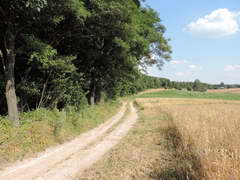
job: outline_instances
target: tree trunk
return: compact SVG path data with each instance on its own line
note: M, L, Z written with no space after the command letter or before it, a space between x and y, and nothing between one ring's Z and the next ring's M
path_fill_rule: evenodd
M98 104L101 102L102 98L102 90L100 86L97 86L95 93L95 103Z
M19 115L17 105L17 99L15 89L15 78L14 74L15 62L15 35L13 32L9 31L7 31L5 37L5 48L6 52L5 63L5 70L6 88L6 97L8 109L8 116L9 118L12 122L14 126L19 126Z
M88 99L89 105L94 106L95 104L96 89L95 81L93 79L90 86L90 91Z

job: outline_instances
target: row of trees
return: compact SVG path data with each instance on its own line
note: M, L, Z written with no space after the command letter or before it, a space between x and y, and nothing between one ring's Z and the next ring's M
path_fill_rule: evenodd
M152 9L148 7L142 7L140 0L132 0L128 1L122 0L2 0L0 6L0 59L1 63L0 70L0 108L1 114L7 113L9 118L15 126L19 126L19 111L24 111L33 110L40 107L53 108L51 107L62 108L68 105L79 107L84 104L88 103L92 105L99 102L101 100L103 92L107 98L114 98L119 95L123 95L135 92L144 88L152 88L153 83L158 84L158 82L148 81L148 77L141 75L139 68L155 64L160 67L164 61L170 58L171 49L168 43L170 41L164 37L165 28L162 24L158 14ZM145 82L144 86L140 83L143 78Z
M169 88L174 88L179 90L183 90L184 89L190 91L195 91L204 92L208 90L211 85L206 83L203 83L199 80L197 79L193 82L178 82L174 81L170 82Z
M182 82L170 81L170 82L167 87L170 88L174 88L179 90L183 90L183 89L191 91L199 91L204 92L208 89L219 89L228 88L226 89L233 88L240 88L240 85L238 84L225 84L222 82L219 84L212 84L204 83L197 79L193 82Z
M228 88L226 89L233 88L240 88L240 84L225 84L222 82L219 84L214 84L208 85L208 89L217 89Z
M171 87L169 86L171 82L169 79L149 76L141 73L138 74L138 75L134 77L135 78L130 81L123 81L116 87L120 87L114 92L118 92L118 96L124 96L138 93L139 92L149 89L166 88L166 89Z

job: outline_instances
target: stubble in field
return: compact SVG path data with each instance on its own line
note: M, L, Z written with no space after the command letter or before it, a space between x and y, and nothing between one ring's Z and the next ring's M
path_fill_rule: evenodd
M159 115L164 112L172 119L175 126L175 131L182 140L177 143L180 143L184 154L193 153L196 158L200 161L202 177L198 179L216 179L220 180L233 179L240 179L240 140L239 142L240 134L240 104L236 102L212 100L201 100L155 99L155 103L152 99L145 100L141 99L137 101L148 111L159 110ZM195 164L200 163L195 161Z
M79 180L87 179L110 180L188 180L198 180L202 179L207 180L240 180L240 174L240 101L234 101L195 99L189 99L145 98L135 100L139 107L139 112L140 118L135 126L129 134L111 152L107 154L91 168L79 174Z

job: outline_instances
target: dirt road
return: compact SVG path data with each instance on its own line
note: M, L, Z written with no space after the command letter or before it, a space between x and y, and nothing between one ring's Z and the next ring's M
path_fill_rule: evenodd
M130 103L130 113L124 117L127 108L127 104L125 102L120 111L112 118L105 123L98 127L80 136L74 140L68 143L62 145L56 148L47 150L47 151L41 154L36 158L23 161L8 168L0 172L0 180L69 180L74 178L76 174L89 167L98 160L115 145L119 142L122 137L127 133L134 124L138 117L135 109L132 103ZM118 124L122 118L123 120L116 128L114 125ZM107 133L112 127L115 127L111 132ZM102 139L97 141L100 137Z

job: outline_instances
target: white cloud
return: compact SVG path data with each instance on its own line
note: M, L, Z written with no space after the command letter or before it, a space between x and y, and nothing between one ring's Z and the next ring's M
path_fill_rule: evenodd
M196 73L191 71L186 71L182 72L179 72L175 73L176 76L181 77L191 77L195 75L196 75Z
M187 64L189 62L186 60L174 60L170 61L170 64L178 65L181 64Z
M195 65L189 65L188 67L191 69L196 69L199 68Z
M231 71L240 70L240 65L228 65L224 67L224 71Z
M184 76L186 74L183 72L178 72L174 75L179 76Z
M191 64L192 65L188 65L188 68L192 70L201 70L202 68L203 67L199 66Z
M226 36L233 35L239 32L240 30L240 26L238 18L240 14L239 12L232 12L225 8L223 9L218 9L209 14L204 17L198 19L198 20L187 25L187 31L197 35L202 35L210 37L221 37Z

